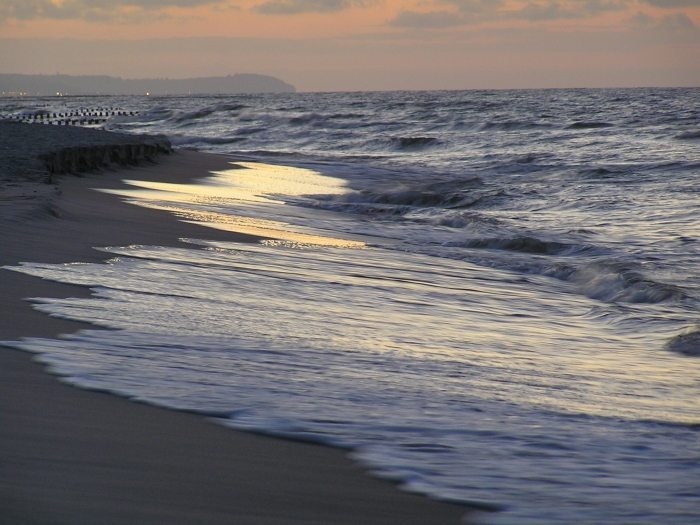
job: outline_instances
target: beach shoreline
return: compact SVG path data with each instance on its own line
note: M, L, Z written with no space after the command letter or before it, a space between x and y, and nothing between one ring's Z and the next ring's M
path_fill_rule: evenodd
M397 490L391 483L368 476L340 450L240 432L212 424L200 416L134 403L120 397L75 388L46 373L27 353L3 347L0 351L0 513L8 522L45 524L216 523L356 523L379 524L458 523L469 509L462 506L438 502ZM158 163L117 171L109 170L80 177L65 175L38 196L26 195L19 213L0 214L0 267L28 261L49 263L100 262L111 256L93 247L138 244L178 246L180 237L252 241L258 238L181 222L171 214L125 203L122 198L92 189L124 189L123 178L185 183L227 166L227 157L182 150ZM86 288L46 281L1 268L0 291L4 296L0 340L8 341L24 337L52 337L94 326L48 316L33 309L26 297L85 297L91 292ZM21 181L13 186L15 199L23 187ZM7 204L0 209L18 210Z

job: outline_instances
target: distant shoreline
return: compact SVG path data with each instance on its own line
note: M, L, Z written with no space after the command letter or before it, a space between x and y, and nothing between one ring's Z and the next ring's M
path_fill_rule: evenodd
M258 93L291 93L296 91L295 87L278 78L266 75L252 74L238 74L223 76L174 79L163 78L129 79L104 75L44 75L0 74L0 96L89 96L140 95L149 96L172 95L193 95L197 94L224 95Z
M146 97L152 96L167 97L193 97L249 95L262 94L289 94L296 93L319 94L368 93L391 93L395 92L418 93L443 92L501 92L566 91L603 91L676 90L680 91L700 89L700 85L672 86L638 85L640 86L594 86L534 87L502 87L436 88L406 89L402 88L390 89L322 90L298 90L292 85L290 90L270 91L252 91L230 92L207 91L195 92L161 92L111 93L96 92L76 93L50 92L41 93L33 92L9 92L0 90L0 99L47 98L55 98L104 97L137 96Z

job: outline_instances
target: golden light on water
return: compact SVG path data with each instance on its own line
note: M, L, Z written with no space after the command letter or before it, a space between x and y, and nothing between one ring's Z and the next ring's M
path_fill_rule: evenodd
M358 249L366 246L363 241L343 239L301 229L285 222L244 215L246 205L257 204L285 204L279 196L296 196L320 194L341 194L347 192L344 180L326 176L308 169L249 162L232 163L233 169L214 172L207 178L191 184L166 183L149 181L129 180L124 182L138 189L116 190L99 190L129 198L133 204L171 212L183 221L190 222L216 229L257 236L265 240L274 240L297 245L308 245ZM233 210L240 210L241 214L220 213L208 211L204 212L195 208L196 204L221 205Z
M295 245L308 245L358 249L366 246L364 242L334 238L329 236L317 235L292 231L292 226L287 223L265 219L220 213L202 212L184 207L159 205L146 202L135 202L135 204L154 209L158 209L171 212L184 221L198 224L220 230L228 231L261 237L261 243L270 244L265 241L272 239Z
M127 196L151 200L158 199L185 202L211 202L215 200L274 203L283 204L276 196L297 196L319 194L342 194L347 192L345 180L322 175L315 171L308 169L251 162L230 163L234 167L227 170L211 172L210 176L196 183L184 184L129 180L124 181L129 185L152 191L148 193L136 193L132 190ZM151 192L163 192L161 196ZM127 195L117 191L118 194Z

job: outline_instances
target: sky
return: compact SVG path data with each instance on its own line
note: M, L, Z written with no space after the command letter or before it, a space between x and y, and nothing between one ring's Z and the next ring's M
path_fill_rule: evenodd
M484 89L576 87L700 86L700 0L0 0L0 73L55 74L106 74L131 78L215 76L239 73L258 73L276 76L296 86L299 91L338 91L416 89Z

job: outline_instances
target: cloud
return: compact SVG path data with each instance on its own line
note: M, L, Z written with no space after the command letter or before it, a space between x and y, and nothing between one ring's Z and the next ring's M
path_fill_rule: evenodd
M650 27L654 24L655 20L652 16L642 12L638 12L630 19L634 26L641 27Z
M700 42L700 28L686 15L682 13L677 13L657 18L653 17L639 11L631 20L634 25L649 31L653 31L655 34L667 37L672 34L674 38L684 40L690 40L696 42Z
M170 7L193 7L202 5L219 3L223 0L65 0L61 2L49 0L3 0L0 4L0 21L10 19L26 20L39 18L62 19L104 19L119 18L120 9L126 7L137 8L141 10L156 11Z
M321 13L335 12L354 7L363 7L371 3L366 0L269 0L255 7L255 11L265 14L279 15L284 14Z
M505 4L504 0L437 0L435 4L442 5L451 10L442 9L431 11L422 11L404 10L388 23L394 27L416 28L443 28L464 25L498 17L499 11Z
M515 17L533 21L540 20L550 20L568 18L574 18L578 17L575 10L563 5L559 2L551 1L549 2L529 3L522 8L514 12Z
M465 20L459 13L444 11L424 12L408 11L404 11L399 13L397 17L390 21L389 24L396 27L415 28L443 28L457 26L465 24Z
M700 0L641 0L646 3L656 7L665 8L694 7L700 7Z
M441 2L455 7L462 17L469 19L475 20L493 16L497 14L505 4L505 0L441 0Z
M532 0L522 4L516 8L509 7L503 0L438 0L437 4L450 5L453 11L442 10L422 12L408 10L400 12L398 16L391 20L389 24L396 27L417 28L429 29L456 26L485 21L500 20L514 20L541 21L563 19L574 19L589 18L608 11L623 10L628 7L630 0Z
M625 9L628 5L628 0L591 0L563 1L550 0L546 1L540 1L530 2L520 9L513 13L515 17L533 21L542 20L569 19L574 19L591 17L607 11L612 11Z
M660 28L670 32L696 32L699 28L687 15L680 13L673 15L669 15L662 18L659 23Z
M504 0L442 0L443 3L451 4L458 8L462 12L470 13L479 12L492 11L501 8L504 4Z

